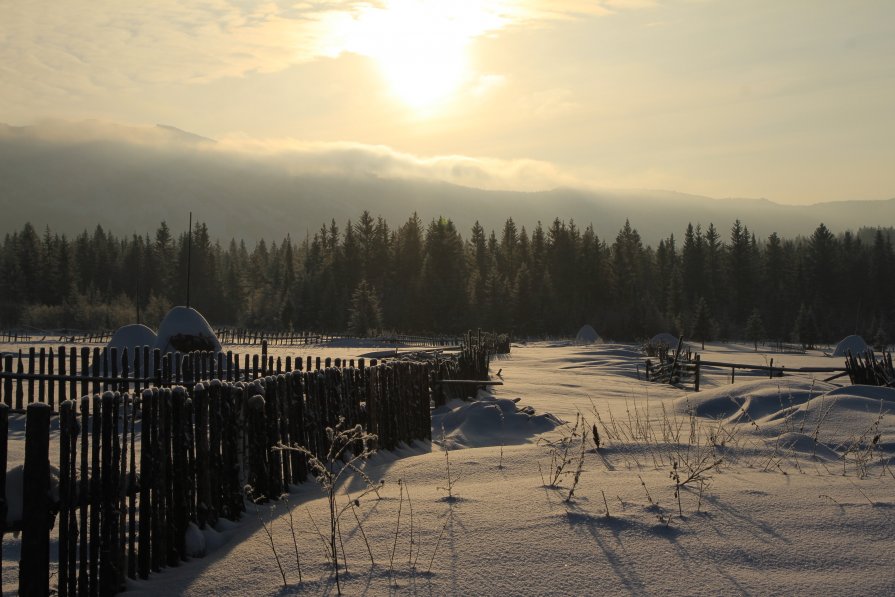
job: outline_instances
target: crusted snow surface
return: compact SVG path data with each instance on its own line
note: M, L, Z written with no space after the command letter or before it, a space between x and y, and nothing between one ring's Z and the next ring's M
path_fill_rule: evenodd
M584 346L554 342L514 345L512 355L492 362L492 375L500 368L504 384L467 402L452 402L433 412L433 442L419 442L375 455L361 467L370 482L385 484L361 498L366 484L357 474L345 480L336 494L339 508L348 506L339 521L339 583L345 595L587 595L591 594L750 595L806 594L879 595L895 593L895 574L886 556L895 542L895 478L893 474L895 390L822 382L829 374L775 376L738 374L731 384L728 370L705 368L702 393L643 381L641 356L633 346L616 344ZM206 555L127 585L134 595L336 595L335 573L325 554L329 539L329 504L321 489L311 480L293 488L287 500L254 506L237 522L219 520L214 529L203 529ZM707 344L702 359L794 367L831 365L820 350L801 355L754 352L751 345ZM572 437L566 470L581 472L571 500L572 473L551 487L548 480L578 417L587 420L577 430L598 428L601 446ZM4 543L4 584L15 587L16 540L8 536ZM342 347L319 355L354 359L370 347ZM285 588L263 524L269 529L286 578ZM273 355L297 354L295 349L276 349Z

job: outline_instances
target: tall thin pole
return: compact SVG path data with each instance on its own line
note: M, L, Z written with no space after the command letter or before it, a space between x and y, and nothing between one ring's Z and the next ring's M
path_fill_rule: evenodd
M190 306L190 289L191 267L191 249L192 227L192 211L189 214L188 243L188 252L187 275L187 283L186 288L187 292L186 299L186 307L189 308Z

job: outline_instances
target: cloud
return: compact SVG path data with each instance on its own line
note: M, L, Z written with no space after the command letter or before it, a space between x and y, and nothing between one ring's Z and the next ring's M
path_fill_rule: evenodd
M371 51L356 41L357 32L386 26L390 12L411 3L407 0L302 2L272 1L264 3L207 0L203 2L182 2L178 0L158 0L148 4L107 0L71 1L31 0L3 4L3 27L0 31L0 83L13 98L27 91L36 96L51 94L74 99L85 93L163 83L198 83L255 72L272 72L325 56L332 57L346 51ZM534 23L608 13L633 1L605 0L598 2L579 0L413 0L427 2L443 11L447 19L470 39L521 23Z
M420 156L396 150L387 146L345 142L310 142L294 139L259 139L236 135L212 141L169 126L142 127L128 126L98 121L72 122L53 120L26 127L11 127L0 125L0 143L67 145L106 143L149 149L173 158L229 163L236 167L265 171L269 169L294 175L318 175L437 181L489 190L538 191L560 187L584 187L583 181L547 162L528 159L504 159L458 155Z

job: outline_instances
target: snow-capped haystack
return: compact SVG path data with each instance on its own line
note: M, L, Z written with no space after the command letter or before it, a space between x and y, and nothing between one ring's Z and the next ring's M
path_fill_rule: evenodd
M221 345L215 334L205 318L195 309L183 306L176 306L169 311L160 324L155 347L160 349L163 354L176 351L187 352L200 350L217 352L221 351Z
M603 343L603 340L591 325L584 325L577 333L575 341L576 344L599 344Z
M679 339L672 334L667 332L663 332L655 335L651 339L649 343L653 346L657 346L663 344L671 348L676 349L678 345Z
M849 351L854 355L862 354L869 348L864 339L858 335L850 335L841 340L837 345L833 353L833 357L846 357Z
M131 324L120 327L113 335L107 345L107 349L116 348L120 354L126 348L130 356L133 355L136 348L149 347L154 349L157 339L155 332L146 326L141 324Z

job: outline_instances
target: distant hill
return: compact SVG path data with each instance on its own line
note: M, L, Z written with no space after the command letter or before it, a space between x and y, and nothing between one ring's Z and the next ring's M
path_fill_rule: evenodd
M714 223L726 238L729 227L737 217L761 238L774 231L784 236L808 235L822 221L835 232L867 226L895 226L895 199L880 201L846 201L794 207L756 199L719 199L662 191L588 191L562 188L543 192L488 191L429 180L381 178L372 175L294 174L277 161L258 156L203 150L215 141L168 126L158 126L152 143L127 137L91 136L58 138L39 134L30 128L0 126L0 234L20 228L25 221L71 234L100 225L118 234L152 232L163 219L176 231L185 228L188 210L207 224L214 238L279 239L290 233L297 240L334 218L340 227L366 209L397 227L415 210L426 221L441 214L454 220L465 237L476 219L488 229L501 227L507 216L530 230L539 219L546 226L556 217L583 225L592 223L601 238L612 239L628 218L650 245L673 232L679 239L688 222Z

